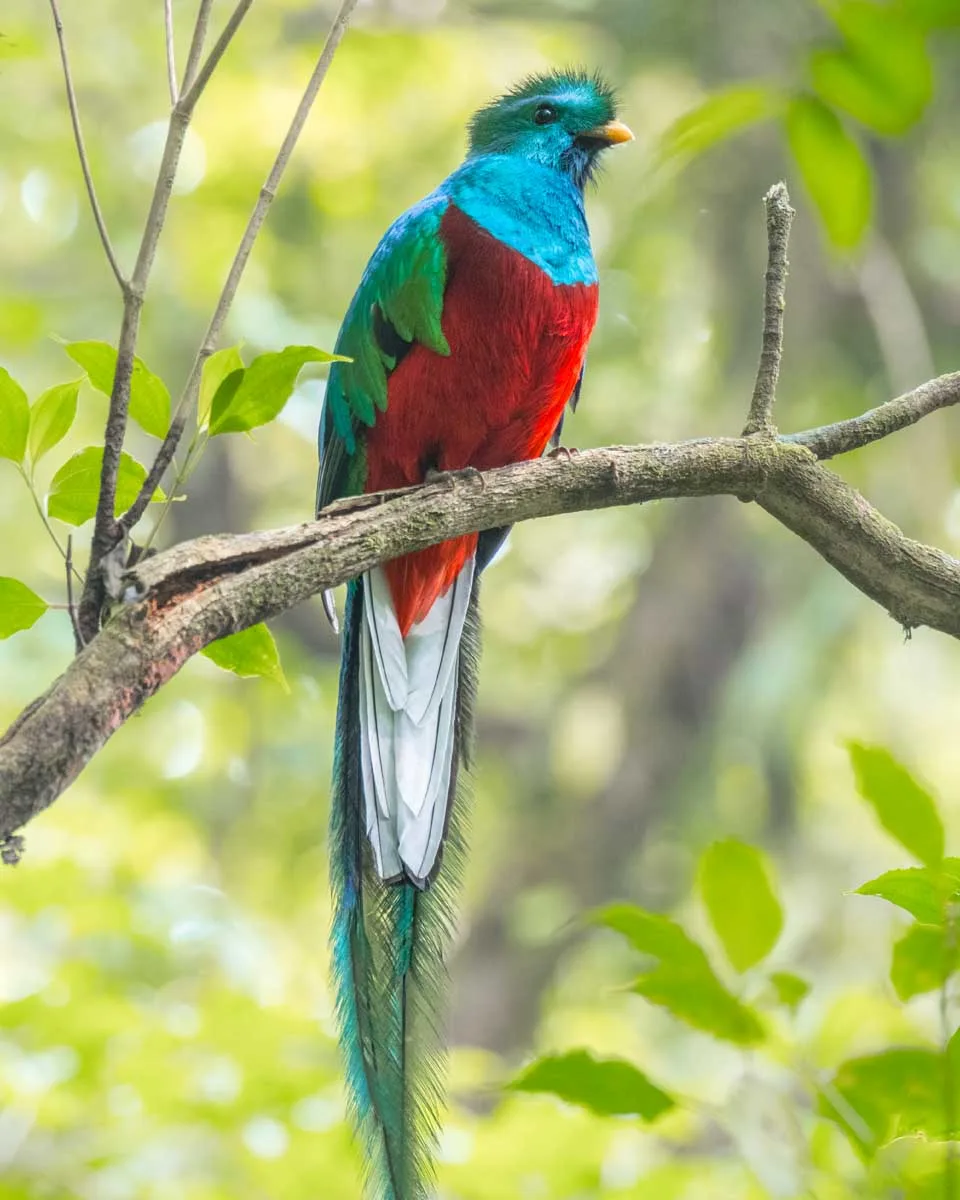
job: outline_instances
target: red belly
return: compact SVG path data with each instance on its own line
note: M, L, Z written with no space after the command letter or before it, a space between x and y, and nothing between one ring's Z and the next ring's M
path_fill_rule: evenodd
M416 343L388 379L388 405L366 437L368 492L420 483L428 470L486 469L541 456L560 419L581 372L587 343L596 319L597 285L556 286L540 268L490 235L452 205L443 217L441 230L448 252L448 274L442 322L451 353L443 357ZM385 564L400 628L404 635L450 586L478 541L474 533Z

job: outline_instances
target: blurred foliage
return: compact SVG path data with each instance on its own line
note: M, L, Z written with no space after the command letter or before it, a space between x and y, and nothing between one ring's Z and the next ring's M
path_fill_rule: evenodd
M960 649L923 630L905 644L887 620L769 521L730 500L714 535L714 506L578 514L519 527L488 581L473 842L454 977L452 1104L440 1149L443 1197L744 1199L944 1196L944 1138L956 1133L955 903L958 835ZM223 346L205 367L200 416L168 501L150 506L144 540L297 522L311 514L324 357L368 256L387 223L458 163L469 111L524 73L576 59L615 79L638 144L617 154L589 205L603 300L581 406L564 433L580 445L737 432L756 364L764 244L759 197L785 175L797 206L779 420L789 429L847 416L956 363L960 284L958 0L730 0L368 0L343 45L251 261ZM27 830L24 862L0 875L0 1191L4 1197L179 1200L357 1198L360 1164L346 1127L326 968L325 826L336 688L336 649L318 605L198 656L119 733L64 797ZM0 22L0 726L43 690L72 654L62 560L70 530L81 562L93 503L67 466L95 468L120 305L82 194L46 5L6 0ZM296 0L259 0L201 105L187 144L145 314L128 469L138 476L163 433L247 217L333 10ZM132 262L163 137L166 91L161 12L115 0L88 0L63 12L93 169L118 255ZM960 551L955 421L944 414L835 466L915 536ZM193 5L173 0L182 64ZM938 800L897 759L938 779ZM906 868L882 828L923 864Z
M951 1196L959 1183L952 1141L960 1136L960 1031L952 1033L948 1012L950 982L960 964L957 943L960 884L957 859L943 859L942 847L926 867L891 871L859 888L858 893L880 897L922 917L894 947L890 978L901 1001L939 990L942 1022L940 1045L888 1047L843 1061L831 1072L812 1073L808 1057L815 1032L800 1025L798 1007L812 994L808 984L792 975L754 971L775 948L782 924L780 904L755 849L729 840L708 846L701 858L699 874L701 898L731 966L744 976L735 1004L751 1022L749 1040L726 1020L724 1007L706 1006L705 999L720 988L702 953L671 921L631 905L601 912L599 921L625 935L636 949L674 967L673 987L651 992L643 975L633 988L680 1020L726 1040L749 1041L755 1048L755 1061L744 1064L744 1078L757 1093L746 1103L761 1104L765 1121L756 1131L751 1165L759 1182L774 1196L828 1195ZM511 1086L516 1090L544 1092L599 1113L638 1114L649 1120L671 1113L663 1123L663 1137L672 1138L679 1108L688 1110L681 1140L705 1138L718 1117L701 1098L672 1099L627 1061L598 1063L580 1050L561 1057L550 1056L531 1064ZM917 857L917 834L933 816L942 832L936 805L905 768L880 749L854 745L850 749L862 796L875 808L883 826ZM842 1132L867 1169L838 1173L816 1151L824 1132L821 1116ZM905 1160L882 1187L871 1187L869 1164L909 1135L931 1151ZM775 1141L777 1108L791 1125L792 1155L789 1164ZM897 833L883 817L900 804L904 816ZM919 794L926 797L914 827L910 802ZM773 1088L762 1077L772 1068L782 1075ZM909 961L909 986L904 986L905 958ZM930 1143L945 1142L938 1157ZM721 903L721 886L732 903Z

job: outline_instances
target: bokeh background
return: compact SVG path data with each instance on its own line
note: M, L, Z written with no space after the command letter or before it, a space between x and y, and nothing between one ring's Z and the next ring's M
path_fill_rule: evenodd
M909 1196L897 1171L863 1162L803 1090L809 1076L891 1042L926 1045L940 1036L936 996L901 1004L887 979L891 941L904 922L879 903L844 893L906 859L858 799L844 743L852 737L886 745L937 790L954 850L960 845L960 648L931 631L904 632L763 513L727 498L576 515L523 525L487 580L472 849L453 964L451 1107L441 1140L440 1193L450 1200ZM823 150L820 208L812 204L777 108L739 133L739 119L708 121L685 141L668 131L718 89L749 87L760 117L765 91L808 87L817 47L840 44L827 6L808 0L366 0L341 48L249 267L227 331L251 353L303 342L329 347L367 257L387 224L459 163L469 112L524 73L573 62L601 68L618 84L637 143L614 154L589 206L603 297L580 409L564 431L573 446L739 433L756 365L765 241L760 197L783 176L797 205L779 419L786 430L849 416L960 362L960 52L951 0L878 6L922 15L932 88L914 112L879 129L845 120L870 166L867 181ZM316 602L274 623L288 685L233 677L198 658L126 725L65 795L27 830L24 862L0 874L0 1196L97 1200L354 1200L360 1161L347 1129L327 974L326 836L338 649ZM81 191L48 9L36 0L5 0L0 11L0 360L33 395L78 373L53 337L116 339L119 305ZM259 0L196 113L145 313L140 354L174 389L182 383L244 223L332 15L331 3ZM702 849L729 834L766 848L788 919L769 965L802 974L813 989L796 1014L770 1012L771 1043L762 1055L693 1032L627 990L637 962L621 941L579 919L591 907L620 898L677 915L716 954L694 882ZM89 149L107 219L123 262L134 257L167 111L160 0L61 0ZM249 436L216 439L165 526L161 540L300 522L312 513L322 372L308 372L279 420ZM946 412L835 465L911 535L960 553L957 417ZM500 1088L530 1056L577 1046L632 1059L685 1103L651 1128ZM0 461L0 571L63 603L63 567L14 468ZM5 726L67 663L73 643L64 612L0 645L0 725ZM106 400L85 386L70 452L101 437ZM174 0L181 63L193 4ZM134 429L130 448L143 459L152 442Z

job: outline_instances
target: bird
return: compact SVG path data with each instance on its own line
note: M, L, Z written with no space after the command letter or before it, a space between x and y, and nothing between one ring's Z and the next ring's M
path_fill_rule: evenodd
M320 421L317 511L338 499L538 458L557 442L565 410L579 399L587 347L598 313L598 280L583 198L605 149L634 138L619 116L616 93L600 74L568 69L530 76L473 114L465 159L431 194L402 214L386 231L365 270L338 334ZM445 957L452 935L464 852L464 775L469 764L479 651L479 578L503 543L507 528L452 539L372 568L348 585L343 617L329 840L332 901L331 952L338 1024L353 1122L363 1142L369 1200L424 1200L430 1194L434 1153L443 1106Z

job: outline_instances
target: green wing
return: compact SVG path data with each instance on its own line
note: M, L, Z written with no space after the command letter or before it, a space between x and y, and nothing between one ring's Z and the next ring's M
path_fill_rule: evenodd
M363 429L374 425L378 413L386 410L388 399L388 377L416 341L445 356L450 352L441 324L448 260L439 227L449 199L438 191L400 217L386 233L370 261L346 315L336 345L336 351L352 361L331 364L319 432L320 469L317 498L317 511L335 498L363 492L366 479Z

